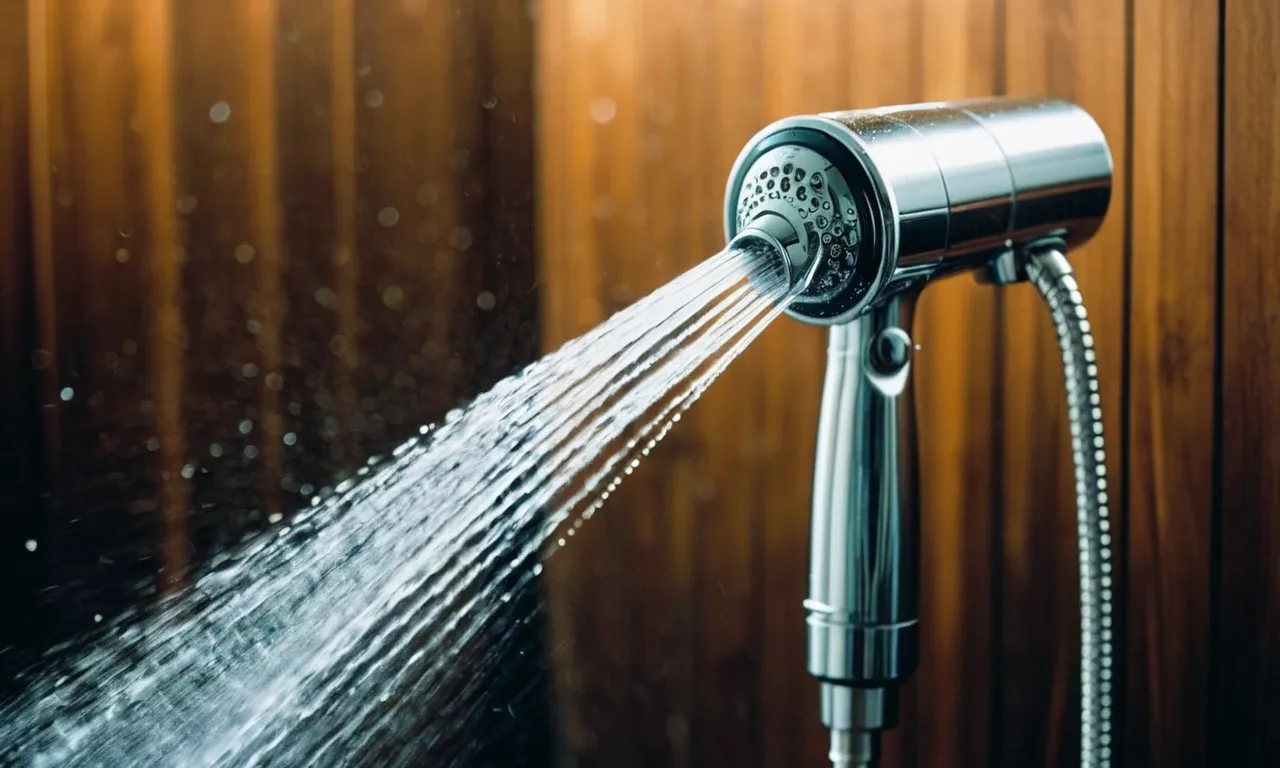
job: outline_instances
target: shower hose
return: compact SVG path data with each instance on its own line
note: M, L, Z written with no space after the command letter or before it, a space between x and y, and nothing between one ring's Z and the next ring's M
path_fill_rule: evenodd
M1050 249L1033 251L1025 261L1026 274L1048 303L1062 354L1076 481L1081 614L1081 766L1101 768L1110 764L1111 752L1113 616L1112 599L1111 539L1100 391L1092 331L1073 270L1062 251Z

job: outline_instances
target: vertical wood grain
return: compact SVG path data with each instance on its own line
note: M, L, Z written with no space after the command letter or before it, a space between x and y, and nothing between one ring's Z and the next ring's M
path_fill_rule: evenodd
M282 87L276 42L282 37L280 26L280 0L248 0L237 3L237 25L246 42L246 54L255 64L245 87L247 113L248 231L256 253L256 285L250 296L251 312L259 318L260 329L256 335L260 361L256 378L260 418L252 444L258 449L265 478L260 490L263 512L269 522L282 514L280 479L283 473L284 423L279 394L284 373L283 317L287 300L282 287L282 275L286 268L282 228L279 132L280 113L276 90ZM283 86L297 88L303 84L292 82Z
M1128 764L1168 766L1199 762L1205 754L1205 702L1208 694L1209 632L1213 514L1215 299L1218 179L1218 2L1214 0L1136 1L1133 9L1132 204L1128 428L1130 436L1128 482L1126 625L1127 654L1123 657L1126 685L1124 752Z
M176 257L179 248L174 191L175 142L173 118L174 103L171 5L167 0L150 4L141 9L134 52L139 79L139 122L148 150L140 155L145 184L143 191L145 229L152 234L147 257L150 306L154 319L149 341L161 463L161 498L163 566L162 575L166 587L175 588L183 584L190 561L188 512L189 492L182 469L186 450L183 428L183 350L185 339L180 306L181 266Z
M276 307L267 307L281 297L261 295L262 280L279 254L261 216L269 194L262 186L272 180L261 175L267 151L263 144L276 116L260 89L274 86L275 62L259 62L246 25L259 9L276 7L249 0L224 3L176 3L173 7L175 114L177 137L176 188L180 241L177 257L182 268L183 316L189 348L185 368L189 388L184 398L193 506L191 541L197 552L220 548L269 523L267 488L278 488L278 478L269 475L263 452L264 421L275 416L264 413L265 350L278 351L280 327ZM266 83L252 83L259 65L267 69Z
M45 581L46 552L28 552L26 541L44 538L42 509L37 503L44 460L40 445L39 374L31 364L36 342L34 266L31 259L31 214L29 138L29 79L27 5L24 0L0 1L0 359L7 362L0 371L0 553L0 577L9 587L0 592L0 613L7 616L36 617L36 586ZM0 648L28 647L39 637L40 629L35 621L6 621L0 628ZM5 680L26 661L12 653L0 653L0 675Z
M1208 708L1210 717L1209 762L1255 766L1272 762L1280 743L1275 725L1280 717L1280 535L1280 483L1275 470L1280 463L1280 411L1276 403L1280 372L1276 350L1280 342L1280 319L1275 298L1280 294L1280 270L1276 263L1276 245L1280 232L1280 152L1275 144L1280 113L1280 8L1264 0L1225 0L1224 11L1223 133L1221 274L1220 395L1221 479L1217 498L1220 584L1215 605L1213 686Z
M58 482L61 469L59 415L57 409L45 407L54 401L58 384L48 370L57 352L56 321L56 293L53 262L53 196L50 169L54 164L51 130L54 110L52 86L56 82L53 32L50 28L51 0L32 0L28 5L26 35L28 87L28 155L30 226L32 289L31 302L35 328L35 347L29 355L31 366L38 372L35 392L39 409L40 448L43 454L46 488ZM45 561L51 564L51 576L57 577L60 526L51 505L43 530L46 535Z
M999 646L994 663L1002 678L997 704L994 763L1004 765L1068 763L1078 760L1078 688L1079 608L1074 486L1060 357L1046 311L1031 285L1006 290L1000 318L1003 367L999 408L1001 545ZM1111 208L1101 231L1081 251L1069 255L1076 270L1094 331L1101 379L1103 415L1110 465L1119 468L1124 451L1122 441L1126 225L1124 207L1126 183L1126 71L1128 32L1124 5L1106 0L1007 0L1005 11L1005 69L1009 93L1055 96L1071 100L1089 112L1107 134L1115 169ZM1124 478L1113 472L1110 488L1113 524L1121 525ZM1112 546L1119 562L1120 544Z
M164 65L166 28L162 9L148 7L145 14L124 0L67 0L31 5L31 165L40 338L35 357L44 377L42 438L48 450L53 507L51 549L60 566L55 580L67 627L82 624L127 593L128 580L159 574L162 585L178 582L185 570L185 499L180 475L181 432L176 415L182 384L172 376L180 365L171 311L176 300L171 272L172 156L166 157L167 100L162 73L143 72L144 68ZM99 554L91 560L78 554L91 547Z
M337 335L346 340L346 345L333 354L340 360L335 384L339 422L345 437L344 453L355 461L361 459L361 443L356 425L359 401L356 384L359 361L359 273L357 225L358 212L357 149L357 78L355 44L355 0L331 0L330 35L331 67L329 105L332 117L331 165L333 177L333 248L331 258L337 317Z
M993 417L1000 394L997 320L1002 292L965 275L928 286L922 293L914 321L916 407L918 415L922 517L920 582L921 664L905 700L900 734L909 766L947 765L990 766L993 690L992 650L998 629L993 608L993 543L996 533L997 427ZM997 0L925 0L920 7L921 91L916 98L927 101L965 99L998 92Z

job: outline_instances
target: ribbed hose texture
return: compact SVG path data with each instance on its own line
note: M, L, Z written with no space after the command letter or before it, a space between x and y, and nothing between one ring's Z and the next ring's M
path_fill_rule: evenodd
M1091 326L1071 266L1061 251L1043 250L1030 255L1026 264L1027 275L1048 303L1062 354L1076 479L1081 602L1081 765L1096 768L1111 765L1113 644L1113 579L1110 548L1112 542L1099 380Z

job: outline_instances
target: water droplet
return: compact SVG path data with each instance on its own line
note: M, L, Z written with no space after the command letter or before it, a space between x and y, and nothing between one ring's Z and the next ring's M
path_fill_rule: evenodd
M180 473L184 479L189 479L193 478L196 471L196 466L193 464L185 464Z
M395 207L389 206L380 210L377 216L379 224L387 228L393 227L398 223L400 216L399 212Z
M276 512L278 513L273 513L268 516L268 522L272 524L279 523L283 518L283 514Z
M597 98L590 103L589 108L589 113L592 120L598 124L606 124L615 119L617 112L617 106L615 100L608 98Z
M449 241L451 246L458 250L467 250L471 245L473 241L473 237L471 231L464 227L457 227L450 232Z
M541 563L538 563L533 566L532 571L532 575L536 576L540 575L543 571L543 567Z
M153 436L147 440L146 445L148 451L154 452L158 450L161 446L161 442L158 437Z
M246 378L253 378L257 376L259 372L259 367L253 363L247 363L242 366L242 375Z
M382 298L384 305L391 309L400 309L403 305L405 297L404 289L397 285L391 285L384 290Z
M209 114L211 121L217 124L222 124L227 122L231 115L231 109L228 103L224 101L219 101L210 108Z
M209 448L210 455L216 458L223 456L223 448L217 443L212 443Z
M238 426L239 432L243 435L249 435L253 428L253 422L247 419L241 421Z
M251 245L247 243L242 243L235 248L234 257L236 261L242 264L246 264L252 261L256 254L256 249Z
M71 401L74 397L74 389L70 387L65 387L61 390L60 395L62 401L67 402Z
M176 204L178 212L185 215L191 213L198 207L198 199L190 194L186 194L179 197Z
M286 432L282 438L283 443L288 446L294 446L297 442L297 437L296 433L292 432Z
M503 603L508 603L511 599L511 594L508 592L504 592L500 598Z
M305 495L311 494L314 491L314 487L310 484L303 484L299 489L300 494ZM318 503L318 499L314 499L312 503Z
M28 552L35 552L38 547L38 542L34 539L28 539L25 543L25 547Z
M95 623L100 623L104 617L100 614L94 614L94 615L93 619Z
M604 195L597 198L593 206L593 216L598 220L607 220L612 218L615 214L616 210L612 197Z
M430 206L439 200L439 192L433 185L425 183L418 188L416 196L417 201L424 206Z
M118 263L125 263L129 261L130 257L130 252L124 248L119 248L116 253L116 259Z
M559 538L558 541L558 546L563 547L566 545L566 540L563 538Z
M274 391L279 391L282 389L284 381L282 376L277 373L272 373L267 375L264 382L268 389Z
M484 109L492 109L496 107L498 103L498 98L494 95L489 95L482 100L481 104Z
M327 286L322 286L315 291L314 298L320 305L326 308L332 308L336 300L336 297L332 289Z
M69 208L73 206L75 201L75 194L69 189L61 189L57 195L57 200L60 206L65 208Z
M492 292L484 291L477 296L476 301L477 307L484 311L490 311L494 309L496 305L496 298Z
M367 106L371 108L379 108L384 102L384 95L382 91L378 89L371 89L366 93L364 101Z
M253 445L245 446L244 453L245 457L249 459L253 459L258 457L259 453L259 449Z

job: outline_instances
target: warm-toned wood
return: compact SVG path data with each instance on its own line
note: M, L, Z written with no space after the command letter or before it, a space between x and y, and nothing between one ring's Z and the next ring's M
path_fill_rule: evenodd
M0 0L0 458L5 597L0 660L6 671L40 649L41 638L88 627L148 598L134 589L138 582L179 586L188 571L308 502L312 496L533 356L537 308L533 258L532 13L525 2L473 3L245 0L223 3L122 0ZM505 632L527 660L494 678L494 686L511 686L518 726L497 728L516 752L541 727L537 623L523 620L536 606L529 590L519 628L495 628L494 653ZM378 221L390 204L400 216Z
M1280 228L1280 151L1276 142L1280 115L1280 8L1265 0L1227 0L1225 7L1221 193L1222 197L1220 383L1220 484L1217 494L1220 584L1215 602L1212 686L1207 708L1211 722L1208 763L1227 765L1264 765L1273 762L1280 739L1275 725L1280 719L1280 526L1276 513L1280 506L1280 411L1276 405L1280 384L1280 315L1276 311L1280 274L1276 259Z
M1122 592L1127 602L1123 747L1127 765L1166 766L1199 763L1205 754L1206 711L1209 677L1209 629L1213 524L1215 251L1217 234L1218 34L1219 3L1214 0L1138 1L1133 12L1132 213L1128 374L1129 466L1124 478L1128 485L1127 560Z
M1002 368L997 419L999 434L998 494L1001 531L999 646L993 663L998 675L992 763L1001 765L1070 764L1078 751L1078 566L1074 483L1060 361L1052 326L1034 289L1026 285L1004 292L1000 323ZM1004 69L1008 92L1066 97L1089 111L1107 135L1116 168L1111 209L1102 230L1085 248L1071 255L1089 311L1097 347L1109 464L1119 469L1122 456L1125 275L1126 103L1125 79L1128 32L1124 4L1109 1L1007 0L1004 10ZM1122 525L1123 477L1117 471L1111 476L1112 520ZM1112 547L1119 562L1120 546Z
M250 241L256 249L256 284L251 303L260 319L260 330L256 333L260 358L257 395L261 417L256 440L267 481L261 490L263 510L268 519L283 513L279 479L282 475L284 422L279 394L284 371L282 277L286 268L282 228L279 129L280 110L276 99L280 79L276 45L281 36L280 0L239 0L236 4L236 25L244 37L247 57L257 63L247 81L245 96L247 107L247 188ZM298 88L298 82L285 85Z
M36 587L45 577L47 551L27 552L26 541L44 538L44 520L36 503L43 457L37 447L40 433L39 378L30 358L36 328L34 309L36 296L31 251L31 222L29 180L28 46L26 2L0 2L0 359L6 362L0 369L0 552L0 579L10 587L0 591L0 612L7 616L36 616ZM0 647L30 648L40 634L35 622L7 621L0 624ZM0 655L0 678L7 679L25 660L12 653Z
M152 235L145 258L149 275L144 279L154 320L148 346L153 368L157 436L160 442L160 503L162 534L162 578L168 588L182 585L190 562L188 513L189 493L182 471L186 449L183 428L183 332L181 314L181 265L175 257L180 246L176 214L174 180L175 153L172 30L172 10L170 2L157 2L138 8L137 33L133 53L139 78L138 121L147 149L139 158L143 176L144 226Z
M992 650L996 632L992 604L995 489L999 479L991 456L997 432L994 416L997 401L998 367L996 321L1001 293L966 276L932 285L922 294L915 321L915 368L921 474L921 666L905 697L900 736L905 765L925 767L944 765L989 766L993 694ZM921 4L921 100L958 99L999 93L997 3L992 0L927 0Z
M336 334L346 340L346 344L337 354L339 365L335 378L336 407L345 437L344 454L354 459L361 457L359 431L355 428L359 402L355 381L359 357L359 265L356 260L358 203L357 168L357 78L354 33L354 0L331 0L331 16L329 24L330 78L329 108L332 137L330 150L333 181L333 217L332 276L338 322Z
M776 323L722 378L643 470L612 497L610 507L552 559L548 593L552 606L563 732L571 758L591 764L802 765L825 760L825 735L817 718L816 684L804 676L802 602L804 596L814 431L825 344L823 331L787 321ZM890 6L860 3L725 2L647 5L636 24L627 3L547 2L541 12L543 318L545 348L587 328L592 319L633 300L721 247L722 182L741 144L769 120L798 112L980 95L995 89L996 4ZM961 749L968 764L984 764L988 723L990 584L990 464L994 296L966 279L939 288L922 309L920 367L943 372L921 382L922 407L938 434L923 444L929 560L925 575L925 644L931 651L907 707L908 736L898 736L890 764L927 765ZM634 93L642 129L638 147L631 127ZM959 25L974 34L957 40L948 35ZM630 70L634 49L642 51L639 71ZM592 121L593 104L606 119Z
M162 546L167 532L181 540L186 509L181 490L176 488L180 442L174 417L181 391L172 381L175 334L162 295L173 301L174 249L164 242L173 209L171 145L165 143L167 97L141 69L162 62L167 50L148 38L162 9L149 6L141 15L133 4L106 0L67 0L32 4L30 14L31 179L39 350L34 350L44 382L41 398L50 487L57 488L47 542L55 563L53 600L77 607L60 614L68 627L91 619L94 610L121 598L132 581L162 573L166 581L177 580L185 567L185 545L171 548L175 558L166 563Z

